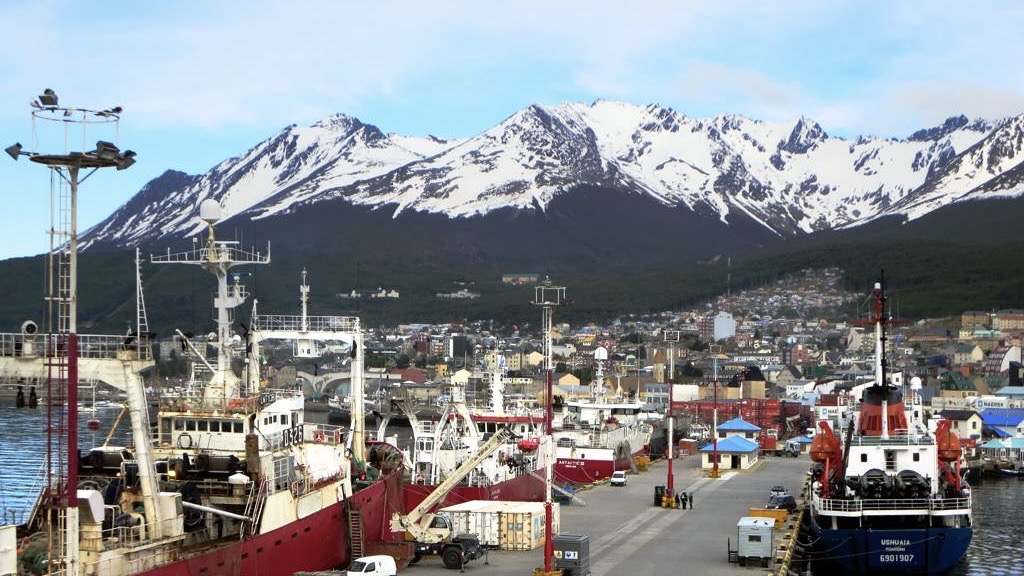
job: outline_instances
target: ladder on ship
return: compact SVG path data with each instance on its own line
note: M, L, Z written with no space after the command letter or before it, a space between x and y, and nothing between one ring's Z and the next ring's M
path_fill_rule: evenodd
M348 511L348 517L351 553L351 558L355 559L364 556L364 548L365 544L363 530L363 524L360 511L350 509Z
M245 508L244 515L251 519L247 526L245 524L240 531L240 537L243 539L247 537L255 535L258 531L265 505L268 489L268 485L265 479L261 479L253 488L250 492Z

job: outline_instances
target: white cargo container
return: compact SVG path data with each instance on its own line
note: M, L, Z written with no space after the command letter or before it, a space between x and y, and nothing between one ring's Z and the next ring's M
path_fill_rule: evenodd
M773 538L775 521L771 518L746 516L748 517L741 517L737 524L738 540L738 563L742 566L759 563L764 567L769 566L773 553Z
M487 500L475 500L447 507L439 510L451 519L455 534L477 534L481 545L490 548L498 548L500 540L499 519L498 513L490 509L495 502Z
M470 501L439 510L450 517L456 533L473 533L479 537L481 545L506 550L533 550L543 545L545 536L545 515L543 502L485 501ZM560 509L558 503L552 503L553 533L558 533L560 525Z

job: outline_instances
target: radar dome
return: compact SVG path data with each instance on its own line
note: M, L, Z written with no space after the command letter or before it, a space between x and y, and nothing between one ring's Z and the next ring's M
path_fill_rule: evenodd
M594 359L596 360L603 361L608 359L608 352L606 348L602 346L598 346L594 351Z
M210 199L206 199L199 206L200 219L208 223L212 224L220 220L222 212L220 204L216 200Z
M912 390L920 390L922 387L922 382L921 377L915 376L910 379L910 385Z

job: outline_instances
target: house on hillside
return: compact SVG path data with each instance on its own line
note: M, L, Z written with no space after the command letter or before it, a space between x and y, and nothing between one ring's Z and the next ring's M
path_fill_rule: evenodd
M984 424L981 416L973 410L946 409L938 413L938 416L951 421L953 429L960 438L969 438L980 439L982 435L982 431Z

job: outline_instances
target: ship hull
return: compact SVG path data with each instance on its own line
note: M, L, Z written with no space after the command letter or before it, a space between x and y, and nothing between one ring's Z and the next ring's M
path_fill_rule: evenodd
M347 566L351 560L348 516L344 502L339 502L315 513L276 529L244 540L218 545L169 564L136 573L141 576L205 576L219 574L248 574L264 576L292 576L295 572L328 570ZM357 492L349 501L352 508L361 512L364 536L367 541L394 540L384 523L385 502L399 479L393 477L379 480Z
M632 468L633 458L645 454L645 448L641 448L631 453L623 451L614 451L607 449L593 449L588 455L584 449L577 450L578 457L557 457L553 476L555 482L559 484L588 484L600 481L611 477L612 473L617 470L628 470Z
M812 521L812 530L817 540L815 548L822 558L814 564L825 564L849 575L892 574L942 574L954 566L965 554L972 537L972 528L940 527L912 529L822 529L814 526Z
M475 500L514 501L540 502L545 500L545 494L544 469L537 471L533 474L524 474L490 486L455 486L438 506L440 508ZM436 487L435 485L414 484L405 486L404 493L404 501L407 510L412 510L430 494Z

